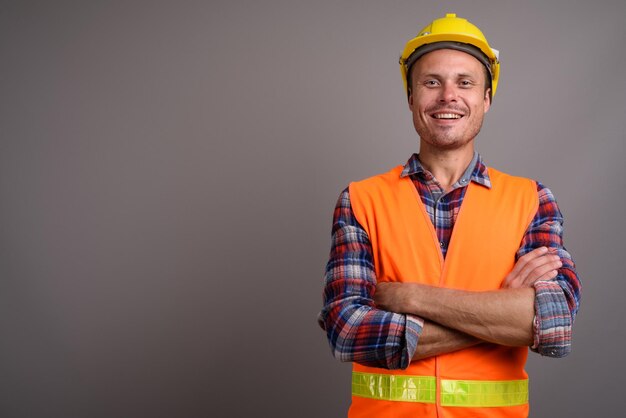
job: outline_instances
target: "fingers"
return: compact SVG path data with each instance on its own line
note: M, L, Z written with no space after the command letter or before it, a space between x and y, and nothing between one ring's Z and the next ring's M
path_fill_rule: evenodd
M543 280L551 280L558 274L558 270L562 265L556 249L549 249L545 247L540 247L530 252L519 258L511 273L506 277L502 287L516 288L519 287L531 287L536 281Z
M545 255L534 258L526 263L519 274L519 278L523 285L530 286L544 274L552 270L556 270L562 266L559 255L547 253Z
M522 282L526 275L520 276L523 270L527 267L528 263L529 263L538 258L543 256L548 253L548 247L539 247L526 254L518 259L512 270L506 277L503 283L503 287L520 287Z
M547 247L540 247L535 249L530 252L519 258L514 267L511 273L516 277L527 265L527 264L547 254L549 250Z
M534 280L525 287L531 287L535 283L539 281L546 281L553 280L558 274L558 270L550 270L550 271L539 277L535 280Z
M552 261L547 262L544 264L540 265L528 273L526 277L522 280L522 287L528 287L532 286L536 282L542 280L550 280L556 277L558 273L558 269L563 265L558 256L546 256L545 258L549 257Z

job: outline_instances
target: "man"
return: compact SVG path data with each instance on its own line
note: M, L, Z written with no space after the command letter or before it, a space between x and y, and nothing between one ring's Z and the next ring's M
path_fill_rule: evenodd
M378 176L352 184L340 196L334 214L332 249L326 271L325 304L319 318L337 359L353 362L352 399L349 417L528 417L528 380L524 368L529 348L545 356L562 357L570 352L572 325L579 305L580 285L573 262L562 241L562 217L552 192L536 181L507 175L486 166L473 145L496 91L499 74L499 53L491 48L480 30L468 21L449 14L432 22L407 44L400 61L413 122L420 139L420 150L404 165Z

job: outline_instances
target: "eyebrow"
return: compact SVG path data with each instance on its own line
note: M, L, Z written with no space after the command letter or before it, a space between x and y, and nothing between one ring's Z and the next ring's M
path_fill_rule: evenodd
M456 75L458 76L456 77L461 78L475 78L476 76L472 74L462 73Z
M438 73L426 73L428 74L417 75L418 78L426 78L430 77L437 78L442 78L443 76L442 74ZM476 74L464 73L459 73L455 75L458 78L476 78Z

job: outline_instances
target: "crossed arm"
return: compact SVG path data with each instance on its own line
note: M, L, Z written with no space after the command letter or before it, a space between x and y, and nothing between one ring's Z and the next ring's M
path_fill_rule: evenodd
M482 292L475 292L433 287L412 283L378 283L374 298L377 307L386 310L419 316L425 320L419 342L412 360L417 360L427 357L457 350L478 344L484 341L508 346L528 346L533 344L533 328L535 292L532 285L538 280L553 280L562 264L560 258L546 247L540 247L520 258L511 272L505 279L502 290Z
M318 318L319 324L326 332L334 356L343 361L351 361L370 366L391 369L406 368L410 361L460 349L486 341L494 341L510 345L526 345L532 342L532 311L535 316L533 350L552 357L562 357L570 351L571 326L579 305L580 285L570 254L562 247L562 217L550 190L539 185L540 207L518 252L519 259L514 269L505 279L501 290L476 297L494 297L489 301L473 299L477 292L467 292L464 306L450 294L434 294L450 290L416 285L409 286L381 283L377 283L371 247L367 234L354 217L347 188L340 196L335 209L331 253L327 266L324 293L324 306ZM528 256L542 246L551 247L556 253L549 252L540 257L559 255L563 264L556 277L535 271L521 268L532 256ZM520 298L522 311L515 313L507 298ZM413 295L428 299L416 307L416 300L408 296ZM473 309L485 309L492 313L488 318ZM543 262L554 261L543 257ZM393 291L401 297L394 297Z

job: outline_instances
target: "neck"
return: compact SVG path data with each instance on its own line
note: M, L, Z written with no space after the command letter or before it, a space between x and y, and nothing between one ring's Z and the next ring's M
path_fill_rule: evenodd
M468 146L457 149L447 150L436 149L421 141L419 159L424 168L431 172L441 186L446 192L452 189L452 185L459 180L472 160L474 153L473 143L468 144Z

